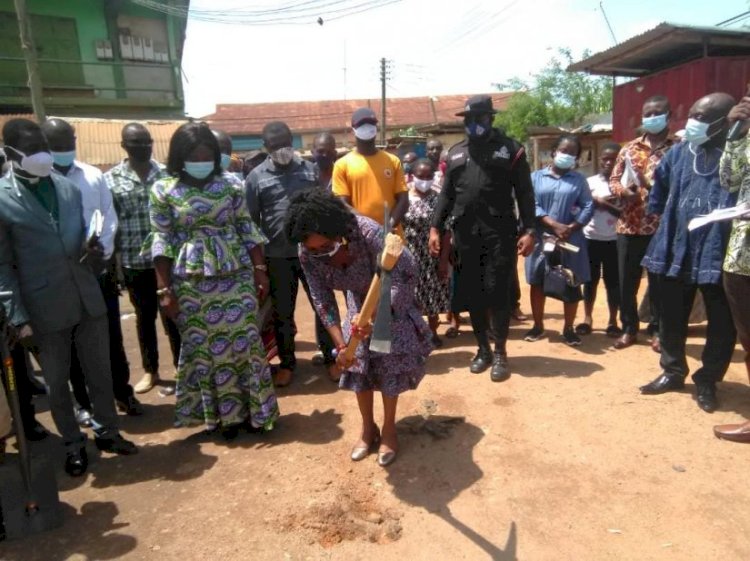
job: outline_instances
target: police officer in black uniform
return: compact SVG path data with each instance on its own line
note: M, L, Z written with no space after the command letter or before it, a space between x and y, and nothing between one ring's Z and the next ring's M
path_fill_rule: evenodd
M457 272L452 303L454 313L468 309L479 349L471 364L471 373L481 373L492 364L491 377L492 381L503 381L510 376L506 349L511 309L511 276L517 262L517 255L530 255L534 245L535 203L529 167L523 146L492 126L494 111L490 96L481 95L469 98L463 111L456 114L464 118L467 138L449 149L444 181L431 226L430 250L433 255L439 254L441 236L448 218L452 215L455 248L457 255ZM490 321L492 325L496 345L494 355L490 349L489 336ZM521 230L515 215L514 195L517 202L521 223Z

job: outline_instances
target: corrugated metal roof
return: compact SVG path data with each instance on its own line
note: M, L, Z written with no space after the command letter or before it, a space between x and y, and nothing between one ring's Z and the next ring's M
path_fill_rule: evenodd
M308 132L345 130L350 128L351 116L356 109L362 107L371 107L379 117L381 104L379 99L356 99L352 100L306 101L248 104L219 104L215 113L202 118L231 135L259 135L267 122L277 120L284 121L295 133ZM464 108L465 101L474 94L427 97L389 98L386 105L387 128L432 125L432 124L461 123L461 118L454 115ZM495 92L490 95L496 110L504 110L512 93Z
M568 66L567 71L583 71L591 74L617 76L641 76L678 65L705 56L750 56L750 32L714 27L694 27L665 23L661 23L656 27L586 59Z
M126 156L120 145L122 128L133 120L122 120L70 117L58 116L75 127L77 140L77 158L81 161L102 168L108 168L120 162ZM165 162L167 157L170 139L175 130L187 121L144 120L139 122L148 128L154 141L153 156L157 161ZM0 129L7 120L14 118L26 118L34 120L34 115L0 115Z

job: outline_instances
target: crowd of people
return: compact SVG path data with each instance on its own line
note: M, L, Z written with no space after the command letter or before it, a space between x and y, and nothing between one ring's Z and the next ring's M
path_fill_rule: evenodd
M232 440L241 431L270 432L280 415L275 391L293 383L297 365L295 308L300 283L315 313L316 363L324 367L331 381L355 393L363 424L350 456L356 462L376 451L379 465L389 466L399 453L396 423L399 394L417 387L427 371L430 351L442 346L441 315L449 322L444 337L456 337L466 311L479 349L468 366L472 374L490 370L491 381L502 382L512 374L507 347L511 318L521 318L518 256L524 257L533 323L523 339L531 344L545 337L545 304L549 297L563 302L562 342L577 347L595 329L593 309L600 279L604 280L608 313L603 330L620 352L637 343L640 327L637 296L645 268L648 280L650 346L660 357L661 375L640 388L644 395L683 389L688 372L686 354L687 324L697 291L702 294L708 322L701 366L693 375L697 405L708 413L718 409L717 386L727 372L737 337L750 358L748 220L741 218L688 230L691 219L748 200L750 146L745 123L738 139L726 141L729 126L750 120L750 101L715 92L694 102L684 132L673 131L669 99L655 95L644 102L640 136L623 146L610 142L600 147L596 175L586 178L576 170L584 153L580 137L563 133L552 146L550 164L532 172L523 145L492 125L496 112L488 95L471 97L461 112L467 137L447 150L436 137L427 141L423 158L411 151L400 158L376 145L379 122L371 108L359 108L350 118L356 148L338 158L335 136L325 132L315 137L308 160L294 150L292 130L282 121L268 122L262 134L266 156L243 164L232 155L231 137L200 122L187 122L174 133L165 165L153 159L153 140L145 125L131 122L122 129L123 161L105 173L76 159L76 131L63 119L51 118L40 125L26 119L10 119L2 129L6 170L0 180L0 291L13 293L4 302L22 409L19 424L29 440L42 440L49 433L35 418L32 395L46 390L54 422L66 448L65 472L77 477L89 469L83 428L91 427L99 450L121 455L137 454L137 447L120 435L117 411L135 416L145 413L137 396L158 387L162 397L175 397L175 427L198 426ZM391 353L371 351L372 319L359 317L389 232L400 235L406 248L391 272ZM144 376L132 386L120 320L121 288L132 302ZM717 437L750 442L750 423L714 427ZM157 317L167 336L174 377L165 374L157 342ZM262 336L266 326L273 334L280 364L270 366ZM29 373L30 355L39 363L46 388L38 389ZM383 423L375 423L374 392L382 394ZM267 327L258 313L267 297L273 310ZM352 358L345 350L352 335L362 340ZM335 291L345 292L346 314L341 315ZM579 301L584 303L583 318L576 324Z

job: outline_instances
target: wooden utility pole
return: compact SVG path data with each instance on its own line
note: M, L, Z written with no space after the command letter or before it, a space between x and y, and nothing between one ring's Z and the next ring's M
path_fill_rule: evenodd
M387 61L385 58L381 58L380 63L381 93L381 118L380 127L381 139L380 137L381 146L386 147L386 92L387 70Z
M24 55L27 71L31 102L34 113L38 122L42 122L46 117L43 101L43 96L42 85L37 62L37 56L32 34L31 25L26 6L26 0L14 0L15 7L19 24L19 33L22 51Z

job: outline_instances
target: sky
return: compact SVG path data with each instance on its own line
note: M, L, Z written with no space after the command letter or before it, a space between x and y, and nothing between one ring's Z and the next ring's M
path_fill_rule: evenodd
M513 76L528 79L556 55L559 48L570 48L577 60L586 48L594 53L615 45L597 0L390 0L378 8L319 25L315 20L301 25L240 25L206 22L189 16L183 60L187 115L197 118L214 112L216 104L337 99L376 98L380 96L379 61L384 56L389 62L388 97L433 96L490 92ZM750 9L748 0L631 0L616 2L604 0L603 7L619 42L666 22L709 27ZM244 8L271 9L279 6L279 0L191 0L191 9L235 10Z

